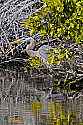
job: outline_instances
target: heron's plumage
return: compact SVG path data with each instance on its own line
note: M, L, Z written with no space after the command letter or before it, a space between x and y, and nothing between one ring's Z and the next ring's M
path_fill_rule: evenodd
M44 43L41 47L40 45L40 49L39 47L37 51L34 50L35 44L35 42L33 38L32 40L31 40L29 45L27 45L26 50L27 54L32 57L35 57L36 56L40 58L43 62L47 62L48 60L48 52L50 48L50 46L48 45L44 45Z

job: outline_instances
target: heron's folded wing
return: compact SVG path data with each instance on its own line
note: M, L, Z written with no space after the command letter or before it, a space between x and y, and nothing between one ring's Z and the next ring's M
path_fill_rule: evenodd
M49 46L48 45L44 45L40 47L39 50L39 54L41 58L42 59L47 61L48 57Z

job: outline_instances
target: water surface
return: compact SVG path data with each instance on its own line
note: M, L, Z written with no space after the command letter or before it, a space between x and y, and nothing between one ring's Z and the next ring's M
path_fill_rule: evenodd
M50 90L47 88L50 88L52 83L49 75L43 75L42 72L39 76L37 72L35 72L31 75L27 72L23 72L4 70L0 70L0 125L44 125L82 125L83 123L83 98L82 91L77 94L79 95L75 97L69 96L71 97L66 96L66 92L65 90L61 91L58 88L57 93L56 93L52 95L47 96L49 95L48 94ZM50 98L45 98L48 96L49 97Z

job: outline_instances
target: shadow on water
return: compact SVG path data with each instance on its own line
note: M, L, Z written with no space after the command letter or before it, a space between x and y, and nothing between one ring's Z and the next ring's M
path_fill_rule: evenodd
M52 94L47 94L51 91L47 88L50 88L51 84L52 84L50 76L46 74L42 75L42 71L41 74L37 75L39 73L35 72L30 75L30 73L22 71L19 72L17 71L0 70L0 125L44 125L83 125L83 98L82 91L76 94L75 92L71 92L74 93L72 97L70 92L68 95L66 90L63 90L57 89L56 92L52 92Z

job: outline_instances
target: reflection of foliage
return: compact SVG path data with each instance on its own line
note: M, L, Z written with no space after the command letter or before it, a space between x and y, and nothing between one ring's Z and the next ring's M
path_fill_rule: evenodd
M69 50L68 49L60 48L54 48L52 49L51 49L48 55L48 63L51 64L58 64L62 61L66 59L66 60L70 59L72 55L71 54Z
M63 35L64 39L72 39L79 43L83 38L83 34L82 29L83 31L82 22L83 24L82 13L83 10L82 5L82 1L78 0L42 0L46 5L46 7L44 7L38 12L33 14L27 19L22 22L21 25L26 28L30 30L30 34L32 35L38 32L40 33L43 38L48 36L53 38L58 37L62 37Z
M42 109L42 103L37 101L35 102L33 102L32 105L32 110L35 114L36 113Z
M41 117L43 115L42 112L44 107L44 103L36 101L35 100L32 104L32 110L35 115L36 116L39 111L40 113L40 117L41 119L40 118L42 125L44 124L49 125L75 125L73 124L78 125L83 125L83 123L81 120L78 124L78 121L76 124L77 117L77 113L72 111L66 108L68 107L63 108L65 107L63 106L67 106L63 104L65 103L55 102L51 101L45 104L46 106L45 105L46 109L46 114L45 113L44 116L45 117ZM47 116L46 118L45 115ZM48 111L48 115L47 113Z
M83 122L79 124L79 125L83 125Z
M49 117L50 121L48 122L51 122L52 125L69 125L73 123L73 120L75 120L75 114L73 112L69 112L68 114L65 113L61 104L52 102L48 104L50 105L48 107L49 111Z

